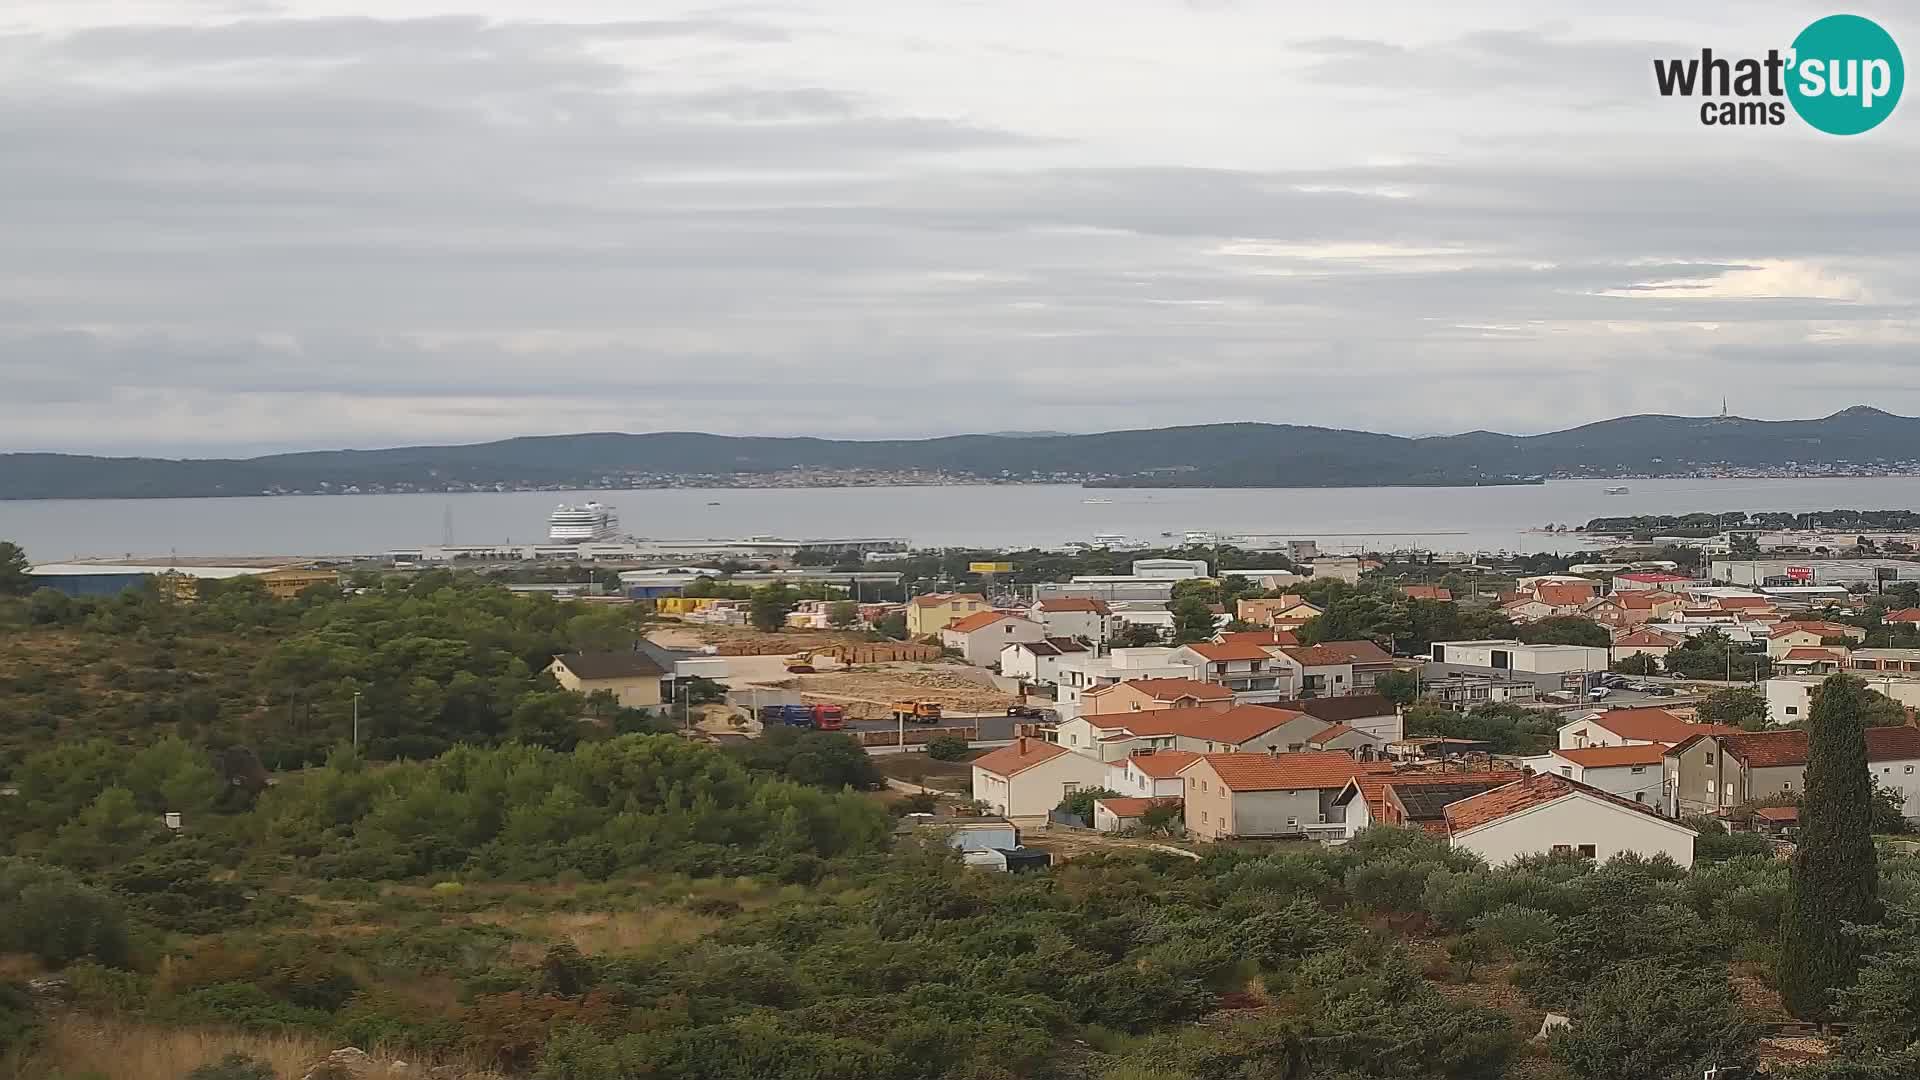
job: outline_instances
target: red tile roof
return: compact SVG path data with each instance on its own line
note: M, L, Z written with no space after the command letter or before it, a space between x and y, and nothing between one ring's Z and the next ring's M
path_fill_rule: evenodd
M998 748L970 762L975 767L1002 777L1009 777L1063 755L1072 752L1066 748L1040 739L1023 737L1017 739L1010 745Z
M1595 597L1595 586L1591 583L1578 584L1541 582L1535 586L1534 597L1541 602L1556 607L1572 607L1582 605Z
M1173 750L1159 750L1149 753L1134 752L1129 759L1135 769L1153 779L1170 779L1176 777L1180 771L1201 755L1192 752Z
M948 624L944 629L951 632L969 633L989 626L1003 619L1010 619L1015 617L1002 612L992 611L985 611L969 615Z
M1373 819L1380 820L1389 788L1445 784L1466 784L1484 781L1493 786L1508 783L1523 778L1526 774L1515 770L1482 771L1460 770L1376 773L1357 776L1354 781L1360 797L1366 801Z
M1719 741L1725 753L1755 768L1804 765L1808 757L1808 735L1803 729L1789 729L1776 731L1746 732L1719 736ZM1872 727L1865 730L1868 761L1920 761L1920 728L1902 727Z
M1401 593L1409 599L1418 600L1450 601L1453 599L1450 589L1442 586L1422 585L1408 585L1401 587Z
M1781 658L1781 662L1810 661L1837 662L1841 659L1840 655L1831 649L1819 646L1796 646L1790 648Z
M1638 646L1671 647L1679 645L1683 639L1652 629L1644 627L1615 639L1613 644L1617 646Z
M1070 612L1085 612L1105 615L1111 613L1111 608L1105 600L1086 598L1049 598L1038 602L1035 606L1038 610L1051 613Z
M1861 628L1845 624L1821 621L1788 620L1776 625L1770 632L1770 637L1776 638L1795 633L1808 633L1821 637L1844 637L1863 638L1865 633ZM1919 613L1920 609L1912 609Z
M939 606L956 601L973 601L985 604L985 598L981 594L967 593L936 593L934 594L923 594L913 598L911 602L917 606Z
M1646 584L1659 584L1688 582L1692 579L1682 575L1654 572L1638 572L1634 573L1617 575L1616 580L1626 580Z
M1216 635L1216 642L1223 645L1249 644L1263 646L1291 646L1298 645L1297 635L1290 631L1274 629L1229 632Z
M1645 609L1649 610L1662 603L1672 602L1680 598L1655 591L1631 590L1613 594L1609 598L1619 604L1623 609L1634 610Z
M1645 707L1609 710L1585 719L1610 731L1621 738L1674 744L1698 734L1729 733L1740 730L1722 725L1708 725L1691 723L1663 709Z
M1248 643L1219 644L1208 642L1197 642L1184 646L1211 662L1266 660L1271 659L1271 654L1259 645Z
M1125 714L1113 717L1116 726L1122 726L1140 736L1175 735L1230 745L1237 745L1299 718L1305 714L1256 705L1244 705L1221 711L1203 708L1173 709ZM1086 718L1092 723L1100 726L1108 717L1097 714Z
M1717 601L1718 607L1723 610L1762 608L1768 608L1772 606L1772 602L1765 596L1734 596L1732 597L1719 597Z
M1319 744L1331 741L1356 730L1348 725L1341 723L1335 723L1329 727L1309 737L1308 742Z
M1343 788L1357 775L1390 770L1392 765L1358 763L1348 755L1337 751L1282 754L1233 753L1201 755L1202 759L1220 778L1223 785L1236 792ZM1201 765L1197 760L1182 771L1187 772Z
M1660 821L1666 821L1649 805L1635 802L1553 773L1539 773L1518 781L1448 805L1444 812L1449 833L1455 835L1493 822L1516 813L1577 793L1634 810Z
M1223 686L1184 678L1151 678L1104 685L1086 690L1082 696L1096 696L1122 686L1131 688L1145 694L1154 701L1174 701L1184 697L1192 697L1198 700L1209 701L1232 699L1232 692Z
M1391 663L1393 657L1374 642L1369 640L1322 641L1317 647L1344 654L1350 663L1361 664Z
M1920 607L1910 607L1887 612L1883 617L1882 621L1892 623L1920 623Z
M1764 806L1753 808L1752 812L1754 816L1777 822L1797 822L1799 815L1798 806Z
M1558 749L1551 752L1556 756L1587 768L1661 764L1667 748L1665 744L1654 743L1622 746L1596 747L1573 749Z
M1181 806L1181 799L1174 797L1146 798L1130 797L1115 797L1096 800L1096 805L1105 807L1117 817L1124 819L1137 818L1156 805Z
M1304 646L1283 647L1280 651L1305 667L1326 666L1337 666L1351 663L1348 653L1322 645Z

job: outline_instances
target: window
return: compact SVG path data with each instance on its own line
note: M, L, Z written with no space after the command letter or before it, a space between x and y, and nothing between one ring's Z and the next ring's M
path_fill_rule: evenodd
M1714 756L1712 750L1705 751L1705 765L1714 765Z
M1298 827L1298 819L1295 817L1289 817L1287 820L1287 826L1290 830Z
M1783 790L1787 791L1791 791L1793 786L1791 781L1785 781L1783 784Z
M1069 797L1076 793L1080 786L1077 782L1068 782L1063 784L1064 796Z
M1915 771L1915 766L1910 764L1904 767L1904 773L1911 776Z
M1596 857L1596 846L1591 844L1578 845L1578 852L1581 857L1590 859Z
M1201 818L1203 823L1207 823L1209 820L1209 814L1207 811L1203 810L1201 814Z
M1635 792L1634 797L1636 802L1644 803L1646 801L1645 792L1641 791L1642 792Z
M1785 710L1787 715L1796 715L1798 712L1798 706L1787 706Z
M1636 775L1644 773L1645 769L1645 766L1633 766L1630 770L1631 774Z
M1558 769L1561 775L1570 778L1572 777L1572 766L1562 766Z
M1208 790L1208 783L1205 779L1201 779L1199 785L1201 791L1205 791Z
M1572 849L1570 845L1562 844L1554 844L1551 849L1551 853L1556 855L1571 853Z

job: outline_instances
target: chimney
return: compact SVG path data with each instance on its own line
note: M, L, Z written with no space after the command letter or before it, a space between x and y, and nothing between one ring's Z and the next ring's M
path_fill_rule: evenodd
M1016 744L1018 755L1023 756L1027 755L1027 749L1028 739L1025 735L1018 737Z

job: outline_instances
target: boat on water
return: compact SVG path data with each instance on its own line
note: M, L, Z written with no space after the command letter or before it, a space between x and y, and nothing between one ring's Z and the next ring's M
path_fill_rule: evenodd
M1618 486L1603 489L1603 495L1614 496L1626 495L1630 493L1630 488L1626 486Z
M1090 543L1090 547L1105 549L1113 551L1129 551L1146 550L1149 545L1121 534L1099 534L1092 537Z
M618 527L617 515L612 507L594 500L578 506L564 504L556 508L549 517L549 541L557 544L595 542L611 539L616 535Z
M1088 498L1083 500L1083 504L1088 505L1104 505L1111 504L1113 500L1106 498Z

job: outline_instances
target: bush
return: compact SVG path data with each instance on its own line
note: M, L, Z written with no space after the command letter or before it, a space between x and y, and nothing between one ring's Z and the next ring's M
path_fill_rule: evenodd
M949 734L942 734L928 741L926 745L926 750L930 758L943 761L958 761L965 760L970 752L970 748L966 740L961 736Z
M30 993L25 988L11 982L0 982L0 1058L4 1058L10 1051L26 1046L39 1027L39 1018Z
M130 949L127 921L118 903L106 893L83 884L66 872L16 859L0 859L0 951L31 953L49 967L58 967L86 957L114 967L126 967Z

